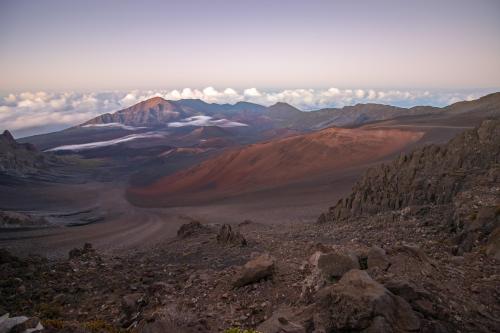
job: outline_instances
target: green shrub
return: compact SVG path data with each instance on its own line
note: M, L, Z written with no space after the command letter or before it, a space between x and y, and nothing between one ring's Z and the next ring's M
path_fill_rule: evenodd
M228 328L230 329L226 329L223 333L261 333L257 331L252 329L248 329L234 328Z

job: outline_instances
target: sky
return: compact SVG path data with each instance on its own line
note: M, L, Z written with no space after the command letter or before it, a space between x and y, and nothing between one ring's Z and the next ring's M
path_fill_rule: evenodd
M500 89L500 0L347 1L319 0L298 1L294 0L254 1L232 0L133 1L121 0L39 0L0 0L0 129L9 127L18 130L46 131L75 124L87 116L112 111L128 105L134 98L152 95L172 96L193 95L215 102L246 100L270 103L279 99L293 102L295 106L310 110L320 106L337 106L368 101L407 105L423 104L443 105L451 101L475 97Z

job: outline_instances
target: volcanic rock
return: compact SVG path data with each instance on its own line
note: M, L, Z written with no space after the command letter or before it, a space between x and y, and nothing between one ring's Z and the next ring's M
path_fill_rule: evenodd
M355 185L351 194L347 197L341 200L319 219L322 221L329 221L346 219L385 211L398 210L408 206L437 205L451 204L460 192L471 188L477 184L478 177L485 177L494 182L498 182L498 172L495 166L500 160L500 120L486 120L479 127L465 132L453 139L447 144L442 146L431 145L418 149L407 155L401 155L400 158L388 164L369 169Z
M256 330L262 333L306 333L305 327L300 323L289 320L288 318L295 316L291 311L287 310L280 309L280 310L275 311L271 317L259 325Z
M246 246L247 242L243 235L238 231L233 231L232 227L228 224L224 224L220 229L217 236L217 241L219 244L226 245L231 245Z
M266 253L259 256L249 261L245 264L237 277L233 283L234 287L241 287L261 280L272 276L274 271L275 262L273 257Z
M370 269L377 267L383 270L387 269L389 267L390 263L385 251L381 248L376 246L374 246L370 248L370 249L367 256L367 267Z
M9 317L9 313L0 316L0 333L25 333L38 332L44 329L43 325L40 323L39 319L35 317L29 318L25 316Z
M184 224L179 228L177 232L177 236L180 238L185 238L190 237L197 234L201 234L210 231L210 229L206 226L202 225L199 221L191 221L190 223Z
M26 143L18 143L13 137L10 132L6 130L3 134L0 134L0 174L5 174L24 178L31 175L35 175L41 171L48 171L51 166L62 164L61 160L52 154L39 152L32 144Z
M389 273L406 274L411 276L430 275L435 272L435 264L419 246L407 245L401 245L393 248L388 252L390 263L388 270Z
M366 329L371 332L394 331L417 331L420 327L420 320L409 304L402 298L393 294L382 285L374 280L364 271L353 269L344 275L338 283L325 288L318 293L317 301L314 307L313 318L314 326L317 331L327 332L338 331L360 331Z
M359 269L359 262L357 256L353 252L337 249L333 249L325 253L318 251L313 254L310 258L309 261L318 271L323 278L328 281L340 279L344 274L352 269Z
M69 259L73 259L78 258L87 257L95 255L96 253L91 244L89 243L85 243L82 249L76 248L73 249L69 251Z

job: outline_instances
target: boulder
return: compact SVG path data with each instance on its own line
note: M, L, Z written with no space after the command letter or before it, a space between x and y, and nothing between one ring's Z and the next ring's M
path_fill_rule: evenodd
M275 262L273 257L268 254L263 254L249 261L245 264L236 278L234 282L234 287L241 287L261 280L272 276L274 271Z
M346 331L359 331L366 330L370 332L411 331L417 331L420 327L420 320L407 301L400 297L393 294L382 285L371 278L366 271L354 269L345 274L339 282L323 289L318 293L313 312L313 321L315 330L319 332Z
M338 281L345 273L352 269L359 269L360 267L358 259L354 253L344 249L338 249L324 246L320 246L319 250L314 253L308 260L308 264L311 269L311 273L306 278L303 282L302 287L301 297L303 301L310 302L312 295L327 284Z
M11 329L10 333L29 333L42 331L44 328L40 321L40 319L36 317L32 317L21 323L15 326Z
M406 280L400 279L391 279L383 283L386 288L393 293L405 299L406 301L411 302L419 298L423 295L426 296L426 293L420 290L412 283Z
M238 231L233 230L230 224L223 224L219 231L217 235L217 242L222 245L227 245L246 246L247 242L243 235Z
M378 268L382 270L386 270L389 267L390 263L385 250L377 246L374 246L370 248L370 249L367 256L367 265L368 269Z
M326 281L335 281L342 277L344 274L352 269L360 269L358 258L353 252L346 250L332 249L331 251L324 253L326 252L317 251L310 257L309 262L319 273Z
M39 319L35 317L29 318L25 316L9 317L9 313L0 316L0 333L28 333L42 331L44 328Z
M388 251L389 260L391 264L387 271L396 275L419 276L429 276L435 273L435 263L428 257L424 251L417 246L409 245L401 245L393 248Z

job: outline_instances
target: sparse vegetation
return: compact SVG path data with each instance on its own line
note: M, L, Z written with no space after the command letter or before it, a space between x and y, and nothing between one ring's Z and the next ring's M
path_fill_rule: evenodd
M45 319L47 320L42 320L42 324L45 328L50 329L74 331L74 330L83 329L87 331L93 332L116 333L121 333L125 331L109 324L102 320L96 320L88 321L84 322L70 321L55 319Z
M234 328L229 328L224 331L224 333L261 333L257 331L252 329L248 329Z
M49 319L55 319L60 317L61 315L61 309L58 305L46 303L41 303L35 309L38 314L39 312L39 317Z

